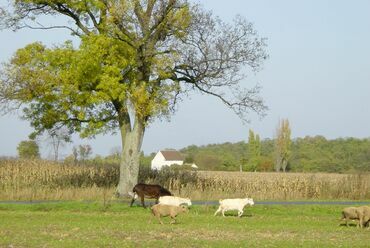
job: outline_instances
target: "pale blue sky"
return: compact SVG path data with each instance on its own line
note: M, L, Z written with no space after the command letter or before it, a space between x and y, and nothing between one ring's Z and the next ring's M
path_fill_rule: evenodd
M146 154L166 148L182 148L189 145L205 145L211 143L246 141L248 137L248 129L251 128L263 138L272 138L274 134L279 118L288 118L291 124L293 137L303 137L307 135L322 135L328 138L349 137L370 137L370 116L367 110L370 105L370 1L366 0L347 1L323 0L299 1L295 0L267 1L232 0L226 1L207 0L199 2L225 20L231 20L237 14L244 16L253 23L260 35L267 38L269 58L262 71L249 77L243 84L252 85L258 82L263 86L262 95L270 109L261 121L256 115L251 115L251 123L245 126L233 112L212 97L195 95L181 104L170 122L155 122L148 129L144 138L143 150ZM19 48L33 41L39 40L47 44L59 43L68 38L68 32L58 32L29 30L15 33L8 31L0 32L1 47L0 54L0 61L6 61ZM28 124L15 116L0 117L0 155L16 155L16 147L19 142L26 139L31 130ZM114 147L120 146L119 136L98 136L95 140L80 140L76 138L74 145L91 143L94 153L105 155ZM41 142L44 158L50 153L45 143ZM72 144L61 151L62 155L71 153ZM2 6L5 0L0 0Z

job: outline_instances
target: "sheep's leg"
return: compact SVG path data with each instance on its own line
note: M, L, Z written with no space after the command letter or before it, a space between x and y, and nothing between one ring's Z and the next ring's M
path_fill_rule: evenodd
M356 227L359 228L360 228L360 219L358 219L357 222Z
M339 221L340 222L339 225L340 227L343 223L341 222L346 220L347 219L343 216Z
M346 225L348 227L349 227L348 222L348 218L345 219Z
M215 216L221 211L221 207L219 207L215 213L214 216Z
M363 223L363 219L364 218L360 217L359 222L359 227L362 228L364 227Z
M171 220L172 219L170 223L171 224L175 224L176 222L176 221L175 217L171 216Z
M152 223L152 219L156 217L155 216L153 212L152 211L153 216L149 218L148 219L148 224L151 224Z
M163 223L160 217L160 215L157 215L157 217L161 225L162 224L163 226Z
M223 208L222 213L223 217L225 217L225 213L224 215L225 210Z
M152 217L150 219L150 225L151 223L153 218L156 218L157 216L153 209L151 209L152 215Z
M367 226L367 229L370 229L370 218L366 219L367 218L364 218L363 227L366 228Z

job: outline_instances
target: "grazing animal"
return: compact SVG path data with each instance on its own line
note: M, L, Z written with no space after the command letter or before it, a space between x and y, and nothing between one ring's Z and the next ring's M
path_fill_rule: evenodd
M359 206L361 207L357 207L355 211L356 211L357 216L359 220L359 226L362 228L368 225L369 226L368 228L370 229L370 207L368 206Z
M159 198L159 204L163 204L176 206L180 206L182 204L187 204L189 206L193 205L192 204L190 199L188 198L184 198L173 196L162 196L160 197Z
M130 206L131 207L138 196L141 198L141 202L143 207L146 208L144 201L144 197L147 198L152 199L156 199L156 203L158 203L158 198L161 196L170 196L172 195L170 191L166 189L159 185L155 185L139 183L140 184L135 185L133 189L133 197Z
M151 210L153 215L158 218L159 221L162 225L163 223L160 217L164 216L162 217L170 216L172 220L171 220L170 224L176 223L176 219L175 218L178 214L182 213L186 213L188 212L188 208L187 207L183 205L179 206L168 205L164 204L157 204L153 206L152 205Z
M359 220L359 217L357 211L357 207L347 207L342 210L342 216L341 221L344 220L347 227L348 227L348 221L351 220ZM358 228L360 223L358 221L357 226Z
M240 217L242 216L244 207L247 205L253 206L254 204L254 202L252 198L237 198L235 199L224 199L219 200L220 205L214 215L215 216L221 211L223 216L225 217L224 212L230 210L238 210L238 217Z

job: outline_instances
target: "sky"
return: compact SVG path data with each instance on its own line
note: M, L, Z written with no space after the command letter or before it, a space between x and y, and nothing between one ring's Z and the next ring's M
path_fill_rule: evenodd
M201 5L229 23L238 14L247 18L254 26L260 36L267 38L267 50L269 58L258 73L250 75L241 84L247 87L259 83L262 87L261 95L269 109L264 119L254 114L249 115L250 123L245 124L229 109L218 100L210 96L195 94L191 95L180 104L177 111L169 121L156 121L147 128L142 148L145 154L168 148L180 149L190 145L203 145L228 142L247 141L249 128L264 138L273 138L280 119L287 118L290 122L293 138L299 137L321 135L329 139L350 137L365 138L370 137L370 116L367 108L370 106L370 1L366 0L349 1L345 0L283 0L279 1L269 0L252 1L248 0L202 0ZM42 41L45 45L58 44L70 38L68 31L46 31L23 30L16 32L0 31L0 62L6 62L16 50L34 41ZM17 156L16 148L20 141L27 140L32 130L27 122L20 119L19 114L0 116L0 156ZM91 144L94 154L107 155L122 144L118 134L81 140L75 135L74 142L61 150L61 157L70 154L73 145ZM52 154L46 141L41 139L42 156L46 158ZM5 0L0 0L0 5L4 5Z

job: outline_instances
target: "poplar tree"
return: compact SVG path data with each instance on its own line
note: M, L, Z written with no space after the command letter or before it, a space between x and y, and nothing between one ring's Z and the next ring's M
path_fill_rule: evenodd
M254 133L250 128L249 132L248 145L248 155L249 153L248 160L248 169L252 171L254 171L256 170L261 159L261 143L259 135Z
M288 119L284 119L280 121L276 130L275 147L275 169L277 172L283 170L283 172L285 172L291 155L291 131Z

